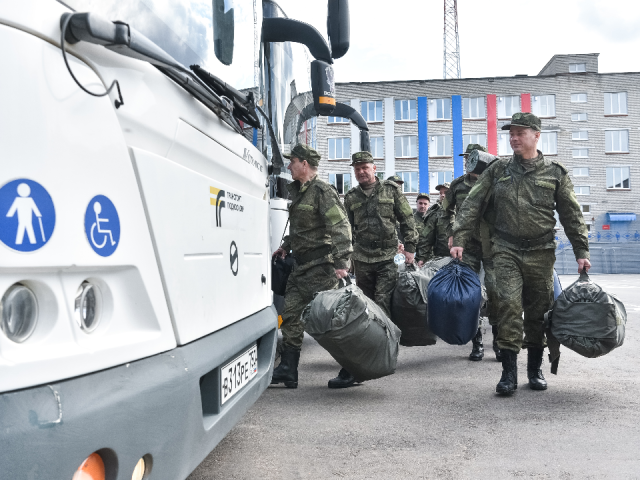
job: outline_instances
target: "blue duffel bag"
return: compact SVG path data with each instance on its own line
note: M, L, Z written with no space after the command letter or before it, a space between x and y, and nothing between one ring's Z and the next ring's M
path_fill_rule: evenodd
M428 286L428 301L427 301L429 326L434 334L441 338L444 342L454 345L463 345L468 343L477 333L479 322L479 314L482 301L482 294L481 283L477 274L467 265L454 260L439 271L431 280Z

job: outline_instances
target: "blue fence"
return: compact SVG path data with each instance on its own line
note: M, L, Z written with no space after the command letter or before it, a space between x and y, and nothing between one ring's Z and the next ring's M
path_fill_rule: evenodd
M631 273L636 274L640 273L640 231L596 231L589 232L591 273ZM570 242L564 234L556 235L557 248L555 269L561 274L577 273L577 265Z

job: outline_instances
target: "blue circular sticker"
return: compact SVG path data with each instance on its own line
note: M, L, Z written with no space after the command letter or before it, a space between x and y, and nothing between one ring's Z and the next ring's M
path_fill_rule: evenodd
M116 208L109 198L103 195L96 195L88 204L85 214L85 232L90 245L95 252L100 256L107 257L113 254L118 247L120 236L120 226L119 217Z
M27 179L19 179L9 182L0 188L0 240L11 249L22 252L31 252L39 249L47 243L53 234L56 218L54 205L51 197L45 188L37 182Z

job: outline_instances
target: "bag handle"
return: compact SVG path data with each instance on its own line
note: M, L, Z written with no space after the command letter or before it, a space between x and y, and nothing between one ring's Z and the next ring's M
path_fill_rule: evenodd
M346 276L341 278L340 281L344 283L344 287L346 287L352 285L352 282L350 276L347 274Z
M583 269L581 273L580 274L579 280L582 281L590 281L590 278L585 268L583 266Z
M284 228L283 233L281 238L280 247L282 246L285 235L289 222L290 218L288 217Z

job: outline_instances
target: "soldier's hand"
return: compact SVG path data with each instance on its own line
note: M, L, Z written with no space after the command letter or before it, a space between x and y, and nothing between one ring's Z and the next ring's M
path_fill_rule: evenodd
M452 248L453 240L453 236L450 236L448 239L448 248L450 249Z
M282 248L278 248L274 253L273 251L272 257L278 256L279 257L284 259L286 257L286 253L288 253Z
M411 264L413 263L415 258L415 255L416 254L405 251L404 253L405 257L405 263L407 264Z
M590 261L587 259L579 259L577 260L578 266L578 273L582 273L583 269L587 274L591 266Z
M453 259L462 259L463 249L462 247L453 247L450 249L450 253Z
M404 251L404 245L401 243L398 244L398 250L397 248L398 253L402 253L403 255Z
M338 280L347 276L348 274L348 269L335 269L335 273Z

